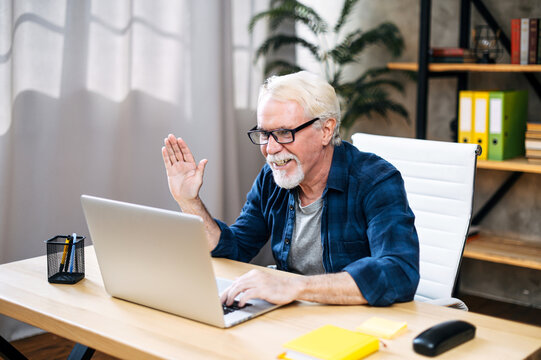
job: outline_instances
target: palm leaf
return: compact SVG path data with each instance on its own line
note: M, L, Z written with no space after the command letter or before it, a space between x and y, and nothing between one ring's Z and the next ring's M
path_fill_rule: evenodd
M275 31L282 22L289 19L295 22L299 22L303 23L315 34L323 33L327 31L328 27L327 23L310 7L296 1L284 1L277 7L256 14L250 21L248 28L251 33L255 25L258 21L265 18L269 18L269 26L272 31Z
M360 83L361 83L368 80L369 79L375 78L384 74L388 74L392 71L386 67L375 67L367 70L358 78L354 81Z
M353 56L357 55L369 45L377 44L385 46L391 53L395 57L400 56L404 48L404 41L397 27L391 23L383 23L377 27L364 33L357 39L351 42L350 50Z
M337 89L340 85L343 68L342 70L341 68L337 70L335 74L334 73L331 80L330 78L330 85L333 86L333 87L337 93L339 93Z
M377 77L386 74L400 75L405 77L408 80L417 81L417 72L408 70L391 70L386 67L379 67L375 68L371 68L366 71L355 81L363 82L369 79Z
M269 76L271 73L275 73L279 75L284 75L296 72L303 70L302 68L296 65L284 60L275 60L270 62L265 65L264 72L265 76Z
M394 70L394 72L400 75L402 75L406 77L406 79L410 80L417 81L418 77L418 73L416 71L406 70Z
M347 130L360 118L376 114L380 116L384 119L388 118L388 113L392 112L399 115L401 117L408 123L410 122L407 110L400 104L390 99L387 96L382 98L365 98L360 101L350 103L349 107L343 116L341 124Z
M305 24L315 35L328 32L328 25L312 8L303 4L297 0L271 0L269 10L257 14L251 19L249 27L251 32L258 21L266 18L269 22L269 28L274 31L270 36L256 51L255 59L275 52L283 46L292 45L299 45L307 48L317 61L324 63L329 83L334 87L342 105L343 113L342 127L347 130L352 124L366 116L375 115L386 118L389 112L398 114L409 122L408 114L405 108L391 99L389 91L397 91L404 92L404 88L401 82L385 75L391 72L387 67L370 68L353 81L343 83L342 77L344 65L358 61L361 52L371 45L381 45L394 56L399 56L404 48L404 41L397 27L391 23L384 23L368 31L364 32L358 29L347 34L341 42L328 52L324 52L321 37L316 36L318 43L312 43L293 35L281 34L275 34L276 30L286 20L291 21L295 24ZM267 76L271 73L285 74L302 70L300 66L281 59L277 59L266 64L264 72ZM344 0L341 13L333 29L335 36L343 29L359 0ZM415 76L414 72L403 72L410 77Z
M358 91L362 91L363 89L374 88L385 85L388 85L392 87L401 92L403 92L404 88L401 82L397 80L386 78L381 78L381 75L390 73L392 71L387 68L381 67L379 68L373 68L369 69L358 78L354 81L348 84L353 90Z
M268 38L257 50L255 56L256 61L260 56L268 54L271 51L275 52L280 48L284 46L291 45L300 45L308 49L313 55L317 60L322 60L318 52L318 47L301 38L300 37L282 34L278 34Z
M338 34L342 27L346 22L349 15L352 9L358 1L359 0L345 0L344 3L341 13L341 14L334 28L334 32Z
M351 46L353 42L357 40L362 34L362 30L356 30L347 35L342 42L333 48L329 53L329 54L333 59L335 61L339 64L343 65L347 63L355 61L354 55L351 50Z
M392 79L378 79L372 81L366 82L362 84L362 87L367 89L372 88L378 88L382 86L389 86L402 93L404 93L404 87L402 83L400 81Z
M376 114L386 119L389 112L395 113L401 116L409 124L409 115L406 109L400 104L390 99L388 92L381 88L372 88L370 89L365 89L361 92L357 92L351 97L346 99L348 106L342 117L341 127L342 125L346 131L360 118Z

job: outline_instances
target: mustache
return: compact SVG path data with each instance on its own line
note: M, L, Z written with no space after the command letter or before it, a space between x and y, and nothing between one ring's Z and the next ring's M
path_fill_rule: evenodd
M278 154L268 154L266 158L266 162L270 165L274 162L282 161L293 160L297 162L297 164L300 164L300 161L297 156L294 155L290 153L280 153Z

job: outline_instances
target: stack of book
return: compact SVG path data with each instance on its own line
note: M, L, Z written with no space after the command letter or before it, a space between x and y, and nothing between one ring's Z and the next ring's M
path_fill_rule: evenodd
M465 143L472 143L480 145L482 150L479 160L494 160L499 161L521 156L524 156L525 148L525 139L528 93L524 90L519 91L459 91L458 142Z
M540 32L541 19L537 18L518 18L511 20L511 63L524 65L531 64L541 64L541 30Z
M537 163L541 163L541 123L533 123L529 122L531 123L527 123L527 129L525 137L526 158L531 162Z
M286 351L278 356L279 359L290 360L354 360L361 359L379 350L379 341L377 337L370 335L342 328L332 325L325 325L283 344Z
M469 49L454 47L434 47L429 49L429 62L438 63L472 63L476 61Z

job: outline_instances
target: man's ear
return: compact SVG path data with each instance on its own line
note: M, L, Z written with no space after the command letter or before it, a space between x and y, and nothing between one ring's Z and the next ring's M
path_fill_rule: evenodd
M322 143L325 147L326 146L330 143L333 137L335 128L336 126L336 119L334 118L328 118L330 119L326 119L324 123L322 128L323 132L323 138Z

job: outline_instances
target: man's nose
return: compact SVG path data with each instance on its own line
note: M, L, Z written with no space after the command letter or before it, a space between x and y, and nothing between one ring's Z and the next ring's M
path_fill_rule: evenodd
M282 148L282 144L278 143L272 135L269 137L268 143L266 145L266 149L268 154L275 154L279 152Z

